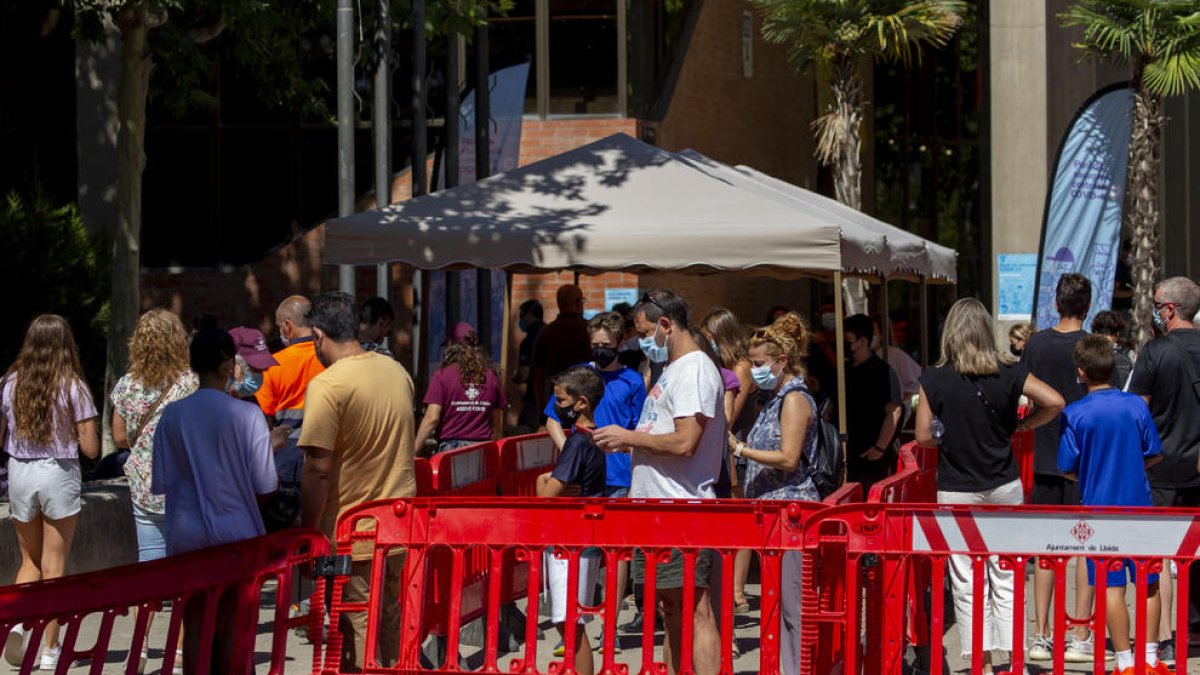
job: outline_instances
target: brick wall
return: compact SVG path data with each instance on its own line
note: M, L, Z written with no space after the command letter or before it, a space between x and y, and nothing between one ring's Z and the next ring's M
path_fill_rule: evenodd
M663 120L644 124L653 127L655 144L672 152L690 148L730 165L744 164L809 189L815 189L817 175L811 124L816 115L815 88L811 77L797 75L782 47L766 43L761 36L761 18L747 0L705 0L669 106ZM742 74L742 11L753 12L753 75L749 79Z
M297 293L311 295L337 287L337 269L321 264L325 227L319 224L251 266L220 268L145 269L142 273L142 308L167 307L188 321L199 312L215 314L225 326L248 325L272 335L274 310L285 297ZM525 165L619 132L635 135L636 125L632 119L525 120L519 162ZM392 299L397 315L396 353L407 362L411 362L411 336L407 330L412 320L412 268L396 264L392 268ZM541 297L549 318L556 314L554 295L559 286L574 279L570 272L561 275L515 276L513 301L517 304L529 297ZM637 286L635 276L615 274L581 278L589 307L603 307L604 287ZM375 267L358 268L356 280L357 298L364 299L376 295ZM411 194L410 172L404 171L393 180L393 202L408 199ZM361 210L375 208L374 197L366 194L356 205Z

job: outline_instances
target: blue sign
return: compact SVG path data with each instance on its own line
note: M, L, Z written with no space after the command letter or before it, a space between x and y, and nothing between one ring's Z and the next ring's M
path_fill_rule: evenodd
M1037 290L1034 309L1037 329L1051 327L1059 321L1054 295L1059 278L1066 273L1082 273L1092 282L1092 305L1085 324L1087 328L1096 313L1110 308L1119 246L1134 91L1124 84L1104 89L1084 104L1068 130L1059 152L1057 165L1047 202L1037 276Z
M636 305L640 297L637 288L606 288L605 293L605 311L612 311L615 306L622 303L627 303L632 307Z
M998 302L997 320L1031 321L1033 313L1033 304L1038 255L1030 254L997 254L998 284L997 288Z

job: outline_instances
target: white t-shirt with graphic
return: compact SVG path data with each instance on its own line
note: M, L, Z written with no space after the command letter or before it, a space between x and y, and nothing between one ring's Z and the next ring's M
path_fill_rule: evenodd
M635 449L632 453L632 475L630 498L715 498L713 486L718 477L724 452L727 423L723 403L724 383L719 371L708 356L700 350L682 356L665 368L658 381L647 396L636 431L657 435L674 432L676 419L701 415L709 419L696 451L691 457L663 456Z

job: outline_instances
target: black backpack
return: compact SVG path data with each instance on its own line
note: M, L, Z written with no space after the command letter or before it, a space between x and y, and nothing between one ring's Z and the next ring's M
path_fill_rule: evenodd
M825 414L830 405L831 401L827 399L818 405L817 418L817 442L814 458L809 467L809 473L820 496L824 498L833 493L843 485L844 461L841 438L837 426L825 419Z

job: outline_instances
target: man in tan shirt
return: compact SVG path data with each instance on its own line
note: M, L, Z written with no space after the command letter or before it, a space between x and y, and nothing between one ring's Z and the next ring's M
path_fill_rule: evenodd
M299 443L305 454L301 491L303 525L318 528L333 539L337 519L351 508L367 501L415 496L416 489L413 465L414 422L413 415L414 386L408 373L400 363L377 352L363 350L358 340L358 322L353 299L346 293L326 293L314 298L309 314L317 357L327 369L309 383L305 401L305 419ZM388 668L398 661L399 619L398 595L404 555L399 551L388 559L379 629L378 663ZM344 614L338 628L343 633L342 669L363 668L366 616L362 613ZM345 602L366 601L371 577L371 543L355 544L351 575L344 587Z

